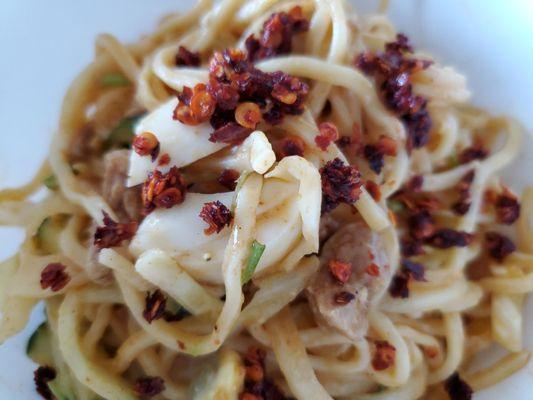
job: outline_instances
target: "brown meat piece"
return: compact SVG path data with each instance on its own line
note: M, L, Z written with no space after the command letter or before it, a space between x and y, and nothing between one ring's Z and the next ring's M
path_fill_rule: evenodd
M115 150L106 154L104 158L104 175L102 183L102 195L111 208L114 210L121 221L140 220L142 206L141 201L140 187L127 188L126 185L129 163L129 150Z
M319 324L325 327L334 329L351 339L356 340L361 339L366 334L368 327L367 313L370 307L378 301L385 291L389 283L392 275L381 237L378 233L371 231L363 221L358 221L346 225L341 228L327 240L323 247L320 259L321 266L313 281L307 289L307 297L312 310ZM329 263L334 260L352 264L352 273L347 282L343 285L334 279L330 271ZM356 296L345 304L341 304L335 299L343 291ZM379 275L375 274L375 266L378 267ZM372 264L376 265L370 268Z

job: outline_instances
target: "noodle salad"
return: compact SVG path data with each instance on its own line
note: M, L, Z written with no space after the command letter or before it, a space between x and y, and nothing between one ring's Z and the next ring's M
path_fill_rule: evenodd
M27 235L17 254L0 264L0 342L23 330L36 303L45 302L46 320L32 333L26 354L39 365L34 374L37 393L46 399L237 399L241 400L404 399L471 399L473 393L505 379L528 363L531 354L523 346L523 301L533 289L533 186L515 194L497 175L518 155L523 129L511 118L494 116L472 106L465 76L416 50L383 14L361 15L345 0L200 0L190 12L165 16L155 31L126 46L107 33L96 38L94 59L69 87L48 157L31 182L19 188L0 190L0 225L22 227ZM473 359L496 342L508 353L483 369L473 369Z

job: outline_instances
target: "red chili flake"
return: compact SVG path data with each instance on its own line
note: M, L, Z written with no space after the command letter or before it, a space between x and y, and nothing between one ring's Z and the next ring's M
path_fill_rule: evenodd
M346 203L351 204L358 200L361 192L361 175L356 166L350 165L345 165L343 161L336 157L335 159L326 163L320 170L322 181L322 213L330 212L341 203Z
M451 400L471 400L473 392L472 388L463 380L462 380L457 372L456 372L448 378L444 383L444 387L449 396Z
M376 341L375 344L376 348L372 360L372 366L374 370L379 371L385 370L394 364L395 357L396 353L396 348L387 341Z
M300 137L296 136L287 136L282 138L279 144L278 159L281 159L288 156L293 156L293 155L302 157L304 155L305 145L304 141Z
M377 146L373 145L365 145L363 151L364 156L367 160L369 164L370 169L376 173L376 174L380 174L382 169L384 165L384 155L379 150Z
M427 239L434 235L436 229L434 220L431 216L428 211L423 210L413 213L407 220L407 224L409 228L409 232L413 239L420 240Z
M424 347L424 351L427 357L431 358L432 359L436 357L439 353L439 348L435 346L431 346L427 347Z
M50 288L54 292L60 291L62 289L69 283L70 277L66 271L66 266L60 263L50 263L42 270L40 278L40 285L43 290Z
M356 155L360 154L362 148L363 142L363 137L362 133L361 128L358 123L353 123L352 128L352 134L349 136L342 136L336 143L347 153L351 154Z
M485 240L487 248L491 257L501 262L504 258L516 250L516 246L507 236L500 234L496 232L487 232L485 235Z
M250 102L245 102L238 105L235 111L235 119L237 123L246 128L255 129L257 125L261 121L262 117L260 108L256 103Z
M442 204L440 200L438 198L431 196L427 196L417 197L414 203L415 207L414 210L418 211L422 211L433 212L438 210L442 208Z
M355 299L355 294L345 291L340 291L342 292L337 292L334 296L334 302L339 305L345 305L349 303Z
M147 293L145 300L145 308L143 312L143 316L145 320L149 323L164 316L166 304L166 298L161 291L158 289L151 293Z
M470 188L475 177L475 171L473 170L465 174L458 183L457 188L459 195L459 200L451 207L457 214L462 215L466 214L470 208L471 203L471 199Z
M229 226L232 220L232 213L224 204L219 201L205 203L199 215L209 226L209 227L204 230L205 235L209 235L215 233L219 233L225 226Z
M378 184L371 180L367 180L365 183L365 188L369 193L374 200L378 202L381 200L381 192L380 187Z
M251 35L247 38L245 43L248 53L248 60L253 61L268 58L282 54L289 54L292 50L292 39L295 34L309 30L309 22L304 17L300 5L292 8L289 12L283 12L272 14L264 24L258 39Z
M307 85L298 79L279 71L271 73L265 73L255 68L246 58L245 53L234 49L228 49L222 52L215 52L210 62L209 69L210 75L208 90L216 100L217 106L210 122L216 129L228 123L235 121L235 116L227 112L235 109L240 101L253 102L260 106L263 119L268 123L273 125L281 123L285 115L297 115L303 113L303 103L309 89Z
M409 298L409 289L408 285L409 281L409 277L408 277L403 274L396 274L393 278L389 287L389 292L391 297L398 298Z
M442 249L447 249L453 247L466 247L471 243L473 239L473 235L464 231L458 231L453 229L447 228L439 228L431 237L427 239L426 243L434 247Z
M231 169L224 169L220 175L217 180L217 182L231 191L235 190L238 178L239 178L240 174L237 170Z
M353 141L353 138L350 136L342 136L338 139L337 143L339 147L344 148L345 148L351 145Z
M244 358L245 373L244 388L239 397L240 400L288 400L272 381L270 381L266 376L265 364L266 352L262 349L258 347L252 346L248 350Z
M200 58L200 54L197 52L193 52L189 50L184 46L180 46L177 53L175 58L175 62L176 66L187 66L196 67L200 66L201 61Z
M408 239L402 239L401 244L401 251L403 256L406 257L410 257L424 254L425 253L423 249L423 242L420 240L414 240L410 238Z
M378 265L374 264L376 263L370 263L365 269L365 271L368 275L376 277L380 276L380 271Z
M192 89L188 87L184 86L182 91L177 95L179 101L173 112L173 119L177 120L186 125L196 125L208 121L212 116L218 103L215 98L210 92L205 84L199 83Z
M461 164L465 164L474 160L485 159L489 154L487 150L480 145L474 145L463 150L460 154L458 158Z
M157 138L153 133L149 132L144 132L143 134L137 135L133 141L132 146L135 152L141 156L151 155L152 161L156 159L158 155L160 147L160 144Z
M56 372L53 368L46 366L39 366L34 372L34 381L37 393L46 400L54 400L55 398L48 385L48 383L56 378Z
M395 42L387 43L385 47L385 52L376 54L368 52L360 54L356 59L356 66L366 73L375 76L379 82L382 98L386 105L400 117L406 126L408 135L407 146L408 150L424 146L428 143L432 122L427 107L427 99L414 94L411 81L412 74L421 70L428 68L432 62L406 58L406 53L411 53L412 49L405 35L398 34Z
M405 188L406 191L417 193L421 191L423 185L424 179L422 175L415 175L406 183Z
M314 139L316 144L322 151L326 151L330 144L338 140L339 138L339 132L337 127L332 123L328 122L324 122L319 125L319 134Z
M376 144L378 151L384 155L391 156L396 156L397 154L397 142L393 139L387 136L382 135L378 140Z
M158 166L165 166L169 164L171 159L169 154L168 153L164 153L160 158L158 162Z
M253 130L249 128L244 127L234 122L230 122L222 127L215 130L209 137L209 141L214 142L218 142L232 144L237 144L243 141L251 134Z
M511 224L515 222L519 217L520 213L520 204L517 198L511 191L504 187L504 192L497 197L495 203L496 218L499 223L507 224Z
M103 226L98 226L95 232L94 239L94 244L97 249L109 248L119 246L122 241L131 239L135 234L139 224L135 221L124 223L115 222L105 211L102 211L104 216L103 221Z
M399 298L405 298L409 297L409 283L411 280L420 281L426 281L425 276L425 267L422 265L406 259L401 259L401 269L394 277L389 288L389 292L392 297Z
M416 263L407 259L402 259L401 262L402 269L402 273L416 281L426 281L425 276L425 268L422 264Z
M152 211L157 207L164 208L170 208L175 205L180 204L184 201L187 188L184 179L176 166L174 166L165 174L158 170L155 170L148 175L148 178L143 185L141 195L144 208L144 214L146 215Z
M136 380L134 388L135 392L140 396L145 397L152 397L156 396L165 390L165 383L163 379L159 377L144 377Z
M351 263L342 262L337 260L331 260L328 264L329 270L332 276L338 283L342 285L346 283L349 279L351 275L352 271L352 267Z

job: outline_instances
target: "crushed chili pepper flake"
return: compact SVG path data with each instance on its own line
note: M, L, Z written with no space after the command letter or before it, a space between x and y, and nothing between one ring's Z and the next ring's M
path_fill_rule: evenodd
M379 185L375 182L371 180L367 180L365 183L365 188L369 193L374 200L378 202L381 200L381 190Z
M410 257L425 254L423 247L423 242L420 240L414 240L411 238L404 238L401 242L401 251L403 256L406 257Z
M282 54L289 54L292 50L292 41L294 35L309 30L309 22L303 15L301 6L295 6L288 12L281 12L272 14L267 21L263 24L263 28L258 38L252 35L247 38L245 44L248 54L248 58L251 62L271 57Z
M425 276L425 268L422 264L416 263L410 260L406 259L402 259L401 262L402 269L402 273L416 281L422 282L426 281Z
M462 151L458 157L459 163L461 164L465 164L472 161L485 159L488 156L489 152L480 145L478 144L467 148Z
M369 164L370 169L374 172L379 175L384 165L384 155L380 151L377 146L373 145L365 145L363 149L363 153Z
M352 271L352 267L351 263L348 263L336 260L331 260L328 264L329 270L331 275L338 283L342 285L346 283L349 279L351 275Z
M232 144L237 144L243 141L251 134L253 130L249 128L244 127L234 122L230 122L225 125L215 130L209 137L209 141L214 142L218 142Z
M229 114L228 111L234 111L240 101L252 102L260 106L263 119L268 123L274 125L281 123L285 115L300 115L303 111L303 104L309 90L309 86L297 78L279 71L270 73L263 72L255 68L246 58L245 53L234 49L228 49L221 52L215 52L209 64L210 76L208 90L214 97L217 105L210 122L217 129L224 125L235 121L234 113Z
M423 185L424 179L422 175L415 175L406 183L405 188L408 191L412 192L417 193L421 191Z
M426 355L428 357L432 359L438 356L440 351L439 352L439 348L435 346L428 346L423 348Z
M365 269L365 271L368 275L376 277L380 276L380 270L378 265L374 263L370 263Z
M425 241L430 245L437 248L443 249L447 249L453 247L466 247L471 243L473 239L473 235L464 231L460 231L448 228L440 228L429 238Z
M131 239L136 233L138 226L138 222L134 221L126 223L115 222L104 210L103 213L103 226L98 226L95 232L94 239L94 244L98 250L99 249L114 247L119 246L123 241Z
M392 297L399 298L405 298L409 297L409 282L413 280L422 282L426 281L425 276L425 268L422 264L416 263L407 259L401 259L401 269L394 277L389 288L389 292Z
M69 275L66 271L66 266L60 263L50 263L42 270L40 278L40 285L43 290L50 288L54 292L60 291L62 289L69 283L71 279Z
M180 46L177 53L175 58L175 62L176 66L185 66L196 67L200 66L201 61L199 52L193 52L189 50L184 46Z
M224 204L219 201L205 203L199 215L209 226L209 227L204 230L205 235L209 235L215 233L219 233L225 226L229 226L231 222L233 217L231 212Z
M159 394L165 390L165 384L164 380L160 377L153 377L150 376L146 377L140 378L136 380L134 388L135 392L140 396L145 397L153 397Z
M277 151L278 159L281 159L285 157L292 156L304 156L305 146L304 140L299 137L290 135L292 136L287 136L282 138L278 146L279 150Z
M144 208L143 212L146 215L152 211L157 207L164 208L170 208L175 205L180 204L184 201L187 189L185 181L178 168L174 166L165 174L158 170L155 170L148 175L148 178L143 185L141 195Z
M396 40L386 44L384 53L376 53L364 52L356 58L355 63L364 73L375 76L379 80L382 100L385 104L400 117L406 127L408 136L407 149L422 147L428 143L432 122L427 107L427 99L414 94L411 79L412 74L429 67L432 63L428 61L407 58L405 54L413 52L405 35L398 34Z
M375 351L372 360L372 366L374 370L379 371L385 370L394 364L396 353L396 348L387 341L375 341Z
M54 400L55 398L48 385L48 383L56 378L56 370L48 366L39 366L34 372L34 381L36 390L39 395L46 400Z
M462 215L466 214L470 208L471 202L471 198L470 189L472 184L475 177L475 171L471 170L464 175L459 182L457 186L459 197L458 201L451 207L457 214Z
M265 364L266 352L262 349L253 345L248 350L244 358L245 374L244 386L243 391L238 398L241 400L288 400L278 388L266 376Z
M319 133L314 139L316 144L322 151L326 151L330 144L338 140L339 138L339 132L337 127L332 123L328 122L324 122L319 125Z
M153 133L149 132L144 132L139 135L137 135L133 141L132 146L134 150L138 155L142 156L146 156L151 155L153 161L156 158L159 152L160 144L157 138Z
M330 212L341 203L346 203L351 204L358 200L361 193L361 175L356 166L348 165L338 158L326 163L320 170L322 181L322 213Z
M435 233L436 229L435 222L429 212L424 210L413 213L407 220L407 224L409 228L409 232L413 239L417 240L421 240L430 238Z
M512 240L506 236L496 232L487 232L485 235L485 240L488 251L490 256L495 259L501 262L504 258L515 251L516 247Z
M161 291L158 289L151 293L148 292L145 298L145 308L143 312L143 316L146 321L150 323L154 320L162 318L164 316L166 305L166 298Z
M256 103L250 102L243 102L238 105L235 111L235 119L237 123L246 128L253 129L258 125L262 118L260 107Z
M158 166L165 166L169 164L171 160L170 156L168 153L164 153L159 159L158 164Z
M232 169L224 169L221 173L219 177L217 178L217 182L223 186L231 191L235 190L237 183L237 181L240 176L240 175L239 171Z
M337 292L334 296L334 302L339 305L345 305L349 303L354 300L356 296L352 293L347 291L339 291L341 292Z
M376 144L378 151L384 155L391 156L396 156L397 154L397 142L393 139L387 136L381 135Z
M408 277L403 274L396 274L393 278L389 287L389 292L391 297L398 298L409 298L409 289L408 285L409 281L409 277Z
M197 125L210 120L215 111L217 105L217 101L205 84L199 83L192 89L186 86L184 86L181 92L177 96L179 101L173 112L173 119L177 120L186 125Z
M444 387L449 396L451 400L471 400L473 392L472 388L463 380L462 380L457 372L456 372L448 378L444 383Z
M517 198L511 191L504 187L504 192L497 197L494 204L496 214L496 218L499 223L508 224L512 224L519 218L520 214L520 204Z

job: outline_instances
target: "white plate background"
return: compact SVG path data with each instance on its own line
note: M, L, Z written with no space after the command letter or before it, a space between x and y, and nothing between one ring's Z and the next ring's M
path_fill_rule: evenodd
M56 126L63 94L74 77L92 59L94 36L102 32L109 32L126 42L135 40L139 35L152 29L159 17L168 12L187 9L194 2L190 0L100 0L83 1L61 0L0 0L0 187L19 185L29 179L47 154L50 137ZM533 0L391 0L390 15L400 31L407 33L419 49L436 54L442 62L456 67L468 76L475 103L496 113L516 116L531 132L533 125ZM43 316L40 309L34 313L30 326L21 334L5 343L0 349L0 399L36 399L31 374L35 367L24 355L26 339ZM493 389L475 395L476 399L493 400L505 398L516 400L533 400L533 362L527 368ZM517 189L528 183L533 185L533 142L529 138L519 161L506 170L505 175ZM0 229L0 259L14 253L22 239L21 232L15 229ZM527 346L533 350L533 304L531 297L526 312L529 318L526 339ZM365 10L375 10L376 0L355 0Z

